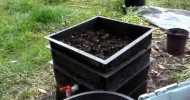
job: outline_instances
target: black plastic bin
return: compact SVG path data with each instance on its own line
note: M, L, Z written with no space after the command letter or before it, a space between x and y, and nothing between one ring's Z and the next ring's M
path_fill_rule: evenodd
M92 91L90 92L86 92L75 95L65 99L63 100L135 100L125 95L119 93L106 91Z
M78 84L79 86L79 90L73 94L77 94L83 92L98 90L103 90L105 89L100 89L94 88L94 86L86 82L86 81L79 78L75 75L71 73L66 72L62 70L56 68L58 67L54 66L54 70L57 86L57 100L60 100L65 98L65 93L63 93L59 92L59 88L63 87L67 85L71 85ZM147 86L146 82L149 68L150 65L148 64L147 66L134 76L132 77L124 83L121 87L113 91L127 95L135 99L136 99L142 94L146 93Z
M140 52L144 54L138 54L134 57L130 58L132 59L131 61L127 61L121 64L118 70L116 68L114 72L106 74L99 73L98 71L88 69L88 67L86 67L83 65L74 63L68 59L62 56L58 55L56 55L57 53L56 54L55 52L56 60L54 61L54 65L56 65L56 69L57 68L61 71L63 71L74 74L76 75L78 79L82 79L84 80L93 86L93 87L97 89L112 90L117 90L124 82L128 80L135 75L141 71L149 64L150 59L150 49ZM62 63L60 62L64 62L62 65L58 64L57 66L57 63Z
M98 70L99 71L103 73L108 73L113 70L119 65L123 62L130 59L131 57L140 51L146 49L150 46L151 42L151 34L154 30L154 28L146 26L142 26L118 21L112 19L108 19L103 17L96 17L87 21L72 27L56 33L50 35L45 37L50 41L50 45L51 49L60 53L63 55L66 55L73 59L74 59L87 65L92 69ZM62 42L59 41L62 39L68 36L73 33L80 31L99 30L105 30L111 34L119 36L127 36L133 40L132 42L114 54L110 57L104 60L93 55L85 52L74 47L66 44ZM52 55L54 62L56 59L57 61L56 56Z
M166 35L167 33L167 51L169 54L176 55L180 55L184 53L186 43L189 35L189 31L185 30L186 29L177 28L173 28L168 30L167 29Z
M56 100L62 100L66 98L66 94L59 91L60 89L61 88L65 86L70 85L72 86L76 84L79 86L79 90L75 91L73 94L73 95L84 92L90 91L92 90L88 88L84 85L85 83L80 81L78 82L75 80L71 78L73 76L68 77L70 76L68 76L59 71L58 69L54 68L54 71L56 83L57 84L56 87Z
M128 7L133 6L131 7L137 6L141 6L145 5L145 0L125 0L125 7Z
M50 35L46 37L50 42L50 46L49 47L51 51L53 60L52 64L53 64L57 86L57 100L62 99L66 96L58 91L60 87L63 87L69 84L70 85L78 84L80 89L75 94L88 91L97 90L113 91L121 93L128 95L129 94L135 97L142 94L140 93L145 93L146 89L146 81L149 67L150 63L150 49L152 36L152 32L156 29L152 27L131 24L101 17L96 17L80 24L64 30ZM106 59L102 59L64 43L60 41L66 37L72 35L70 34L76 33L82 31L91 31L94 30L106 30L109 34L116 35L120 37L126 36L133 40L132 42L116 52L116 53Z

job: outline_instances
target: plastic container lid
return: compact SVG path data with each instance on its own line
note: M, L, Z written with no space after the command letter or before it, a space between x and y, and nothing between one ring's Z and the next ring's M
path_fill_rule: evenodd
M178 84L177 83L170 85L167 86L156 90L154 92L141 95L138 100L190 100L190 82L182 82Z

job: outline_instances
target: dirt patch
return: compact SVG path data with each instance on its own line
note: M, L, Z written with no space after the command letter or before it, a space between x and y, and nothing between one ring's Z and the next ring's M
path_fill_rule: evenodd
M75 47L79 49L94 55L100 58L105 59L109 57L127 45L132 41L129 37L125 36L121 37L114 35L110 34L107 32L103 30L98 30L94 31L81 31L73 34L63 39L62 42L63 42L70 45Z
M56 100L56 92L52 92L51 95L47 96L43 96L43 97L39 99L42 100Z
M185 51L186 52L182 55L178 56L174 56L167 53L166 46L166 34L162 31L158 30L154 32L153 37L153 46L152 50L151 57L155 58L155 62L152 66L152 67L149 72L148 87L148 92L151 92L156 89L169 85L173 83L177 83L179 80L181 76L183 81L184 80L189 77L188 75L186 76L185 70L189 69L187 68L190 63L190 45L187 43ZM179 77L178 77L174 75L178 73L179 73Z

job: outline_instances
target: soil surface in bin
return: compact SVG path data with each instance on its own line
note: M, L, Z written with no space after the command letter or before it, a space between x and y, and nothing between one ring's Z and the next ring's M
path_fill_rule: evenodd
M106 59L121 49L127 45L133 40L126 36L121 37L114 35L110 34L104 30L96 30L94 31L82 31L74 33L71 35L62 39L61 41L67 44L72 46L89 53L94 55L100 58L105 59Z

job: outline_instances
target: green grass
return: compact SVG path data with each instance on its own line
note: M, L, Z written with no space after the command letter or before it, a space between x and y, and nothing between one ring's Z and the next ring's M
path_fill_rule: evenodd
M178 72L174 73L173 72L172 78L177 80L178 82L182 82L188 80L190 80L190 64L188 63L183 65L187 68L182 72L180 73L181 72L176 73ZM188 43L190 43L189 41Z
M124 19L127 21L132 21L133 18L125 19L126 17L121 7L122 2L115 0L59 0L33 0L29 1L25 0L1 0L0 3L0 53L0 100L21 100L32 99L39 94L38 89L39 87L48 91L54 91L54 83L53 72L49 65L48 66L48 61L52 59L49 51L44 47L49 44L47 40L44 39L44 36L57 31L63 29L81 22L94 16L104 16L120 20ZM134 22L138 23L142 20L139 18L137 19ZM138 18L138 15L134 16Z
M184 9L190 10L190 5L189 7L190 3L190 0L147 0L147 5L157 6L169 8Z
M133 12L131 8L126 16L123 11L122 6L123 0L1 0L0 3L0 100L21 100L32 99L39 94L38 88L41 88L50 91L54 90L54 83L53 72L48 63L47 62L51 59L51 55L49 51L44 47L50 43L43 37L47 35L57 31L79 23L88 19L95 16L103 16L127 22L141 24L145 21L140 18L138 14ZM157 4L156 0L156 5L162 5L162 3ZM151 1L150 4L154 4ZM186 5L183 6L186 7Z

